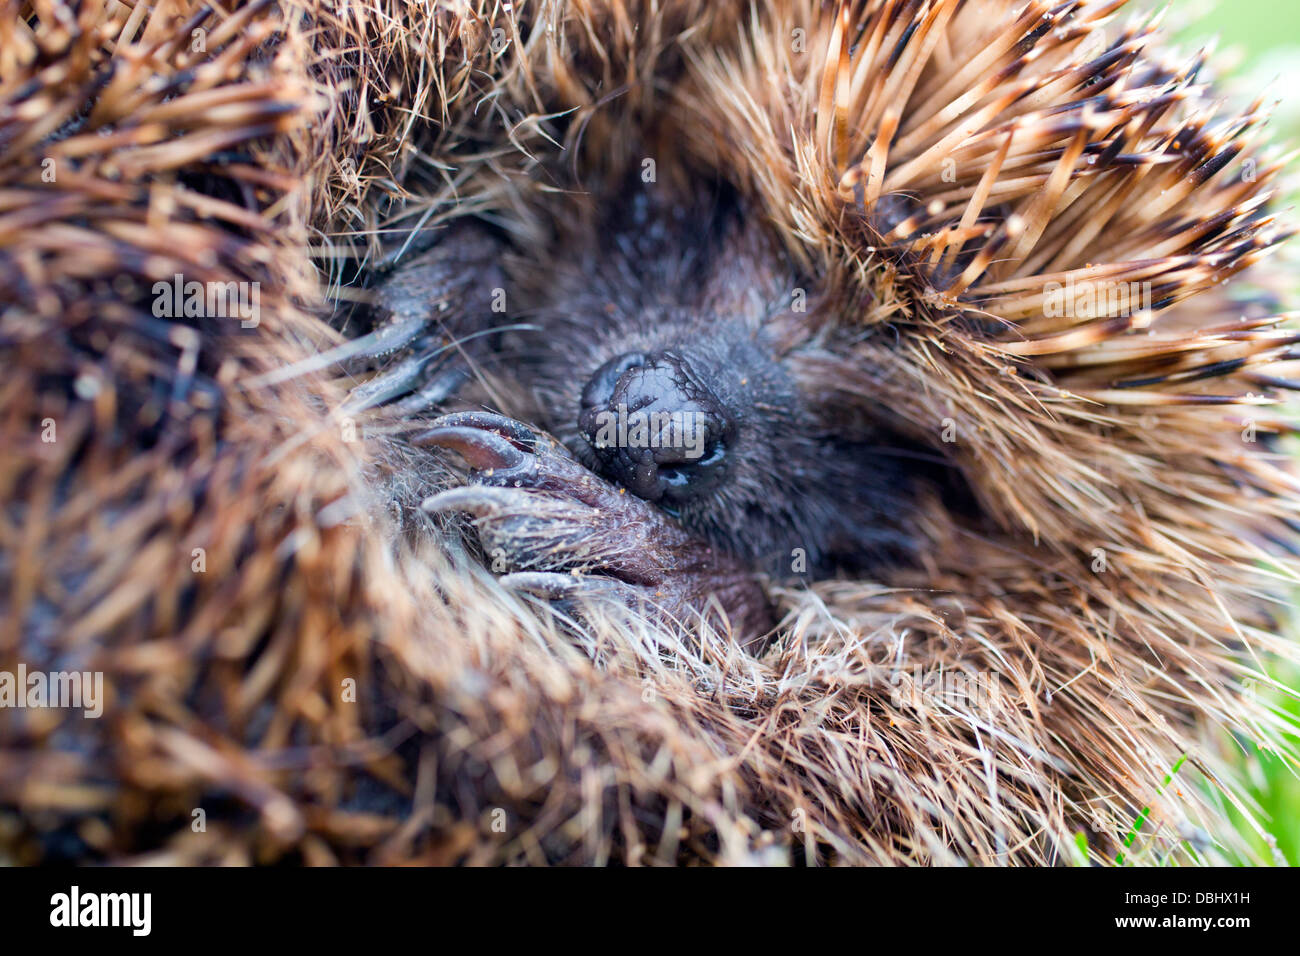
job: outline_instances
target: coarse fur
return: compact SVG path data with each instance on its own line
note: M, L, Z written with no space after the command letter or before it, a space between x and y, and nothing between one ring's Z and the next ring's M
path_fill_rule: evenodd
M1282 447L1293 317L1276 313L1265 256L1284 236L1267 207L1279 165L1252 147L1260 107L1219 115L1191 64L1168 65L1148 21L1120 22L1120 0L1017 4L1006 0L519 2L252 3L235 9L44 0L10 9L0 27L0 336L10 374L0 396L5 459L0 467L0 667L101 669L109 695L101 720L52 709L0 713L0 845L5 858L197 862L1060 863L1076 860L1082 830L1092 862L1110 862L1143 806L1161 823L1141 859L1219 860L1238 850L1225 807L1252 815L1227 757L1232 735L1280 748L1288 726L1271 702L1265 664L1297 656L1279 626L1294 568L1296 482ZM886 410L891 436L942 453L975 499L977 527L935 494L907 509L917 562L766 589L780 620L760 657L748 655L715 618L675 625L599 595L577 621L495 577L468 522L415 506L462 483L445 458L407 440L431 412L356 399L363 382L320 359L365 331L382 273L403 268L423 236L484 227L512 252L501 281L564 264L555 223L629 202L626 183L652 157L661 175L726 185L818 301L798 339L830 345L802 353L797 380L825 390L810 407ZM156 317L154 284L179 275L202 282L259 282L261 313L254 328L222 316ZM1150 282L1151 308L1117 314L1047 307L1065 282ZM492 291L448 268L429 307L452 341ZM914 683L936 673L970 678L985 692L955 694ZM1210 786L1159 787L1181 755ZM383 381L414 343L369 350Z

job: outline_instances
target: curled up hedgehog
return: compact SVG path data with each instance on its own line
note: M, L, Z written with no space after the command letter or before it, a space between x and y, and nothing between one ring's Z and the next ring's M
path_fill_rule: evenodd
M1245 852L1226 816L1233 807L1268 833L1244 796L1230 751L1244 743L1284 750L1287 725L1267 668L1298 655L1281 633L1297 568L1297 483L1286 451L1288 363L1299 338L1265 257L1287 235L1270 208L1281 163L1256 150L1262 104L1230 113L1204 85L1201 62L1162 51L1153 17L1125 16L1122 0L1006 0L443 2L168 4L39 1L9 5L0 26L0 334L8 376L1 392L0 671L101 676L100 716L50 700L0 710L0 856L9 861L564 863L1029 863L1224 861ZM1140 844L1126 847L1135 818L1150 807Z

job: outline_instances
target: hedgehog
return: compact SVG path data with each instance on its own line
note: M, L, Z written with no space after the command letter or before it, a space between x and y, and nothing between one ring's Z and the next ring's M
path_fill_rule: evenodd
M70 707L6 707L0 719L0 851L5 859L173 863L1016 864L1218 862L1248 855L1227 814L1255 819L1230 751L1243 743L1288 753L1270 665L1298 657L1284 630L1298 517L1285 402L1297 333L1269 255L1289 234L1271 209L1283 161L1260 147L1264 102L1229 112L1203 81L1205 55L1182 61L1160 43L1158 16L1125 16L1123 0L848 0L451 2L124 5L48 0L9 18L0 49L1 337L13 378L4 391L0 671L103 676L102 715Z
M725 197L706 195L679 202L643 193L591 235L567 235L549 247L573 263L567 271L546 257L543 266L524 260L522 300L547 304L527 309L527 330L472 363L475 372L505 379L489 392L501 395L514 385L533 398L531 415L564 441L542 437L523 422L484 412L471 401L412 439L415 445L452 447L475 464L475 487L446 490L423 504L426 510L469 509L481 516L476 529L487 551L515 570L506 583L554 598L589 589L680 619L717 605L743 645L759 645L774 623L753 568L764 567L776 578L788 553L815 579L847 567L858 573L916 562L911 486L934 479L936 456L887 431L888 414L842 396L870 394L855 362L839 366L839 335L794 327L812 317L782 306L803 291L802 281L756 225ZM462 230L387 279L376 296L380 312L412 332L421 327L454 258L458 282L494 289L502 252L488 235L467 237ZM419 352L358 388L362 403L401 387L417 392L405 409L469 377L464 368L443 366L418 390L425 354ZM492 326L485 300L443 323ZM372 335L394 345L393 324Z

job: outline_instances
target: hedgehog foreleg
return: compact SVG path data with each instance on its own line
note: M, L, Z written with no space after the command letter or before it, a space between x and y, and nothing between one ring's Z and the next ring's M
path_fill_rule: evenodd
M503 292L505 279L500 266L501 241L485 227L469 221L450 225L437 243L395 266L372 292L376 330L337 349L339 362L393 357L396 361L352 391L346 411L353 414L390 402L399 414L414 414L445 403L469 377L471 367L491 354L490 337L501 330L494 324L494 301Z

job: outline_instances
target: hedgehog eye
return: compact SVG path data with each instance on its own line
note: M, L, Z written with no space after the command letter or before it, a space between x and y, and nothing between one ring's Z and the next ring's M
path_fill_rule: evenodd
M689 467L670 467L659 470L659 475L665 486L665 494L667 495L685 488L689 484L691 476Z
M679 502L695 496L713 483L709 480L727 455L726 441L715 439L708 443L702 456L694 461L688 460L673 464L658 466L658 476L663 486L663 497L670 502Z
M698 468L703 468L720 463L726 455L726 443L720 440L711 443L707 449L704 456L698 461L693 464Z

